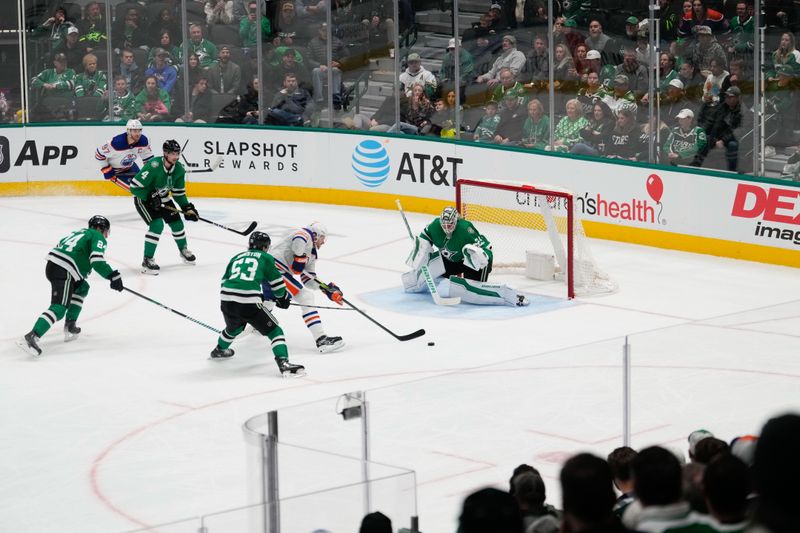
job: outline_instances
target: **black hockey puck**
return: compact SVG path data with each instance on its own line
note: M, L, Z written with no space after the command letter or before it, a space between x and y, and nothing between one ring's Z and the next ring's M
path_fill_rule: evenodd
M429 346L434 346L435 344L435 342L431 341L426 344Z

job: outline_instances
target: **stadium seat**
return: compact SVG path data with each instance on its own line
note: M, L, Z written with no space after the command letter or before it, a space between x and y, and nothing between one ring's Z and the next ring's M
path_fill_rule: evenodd
M211 121L214 122L218 118L219 114L222 109L236 98L236 95L224 94L211 94Z
M100 101L103 99L99 96L84 96L76 99L75 118L79 121L94 121L99 119L99 113Z
M149 21L158 21L160 12L164 9L168 9L173 10L173 4L168 2L160 1L147 5L147 16Z
M211 26L210 31L209 40L218 46L221 44L227 44L231 46L241 46L241 40L238 26L217 24Z

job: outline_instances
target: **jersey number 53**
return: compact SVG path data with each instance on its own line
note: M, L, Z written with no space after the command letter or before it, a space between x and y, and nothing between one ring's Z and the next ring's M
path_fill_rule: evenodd
M253 258L240 258L231 265L231 279L240 279L244 281L253 281L257 272L258 264L257 260Z

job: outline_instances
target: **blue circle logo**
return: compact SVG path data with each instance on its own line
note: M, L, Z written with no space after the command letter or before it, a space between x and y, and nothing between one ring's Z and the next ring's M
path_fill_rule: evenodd
M371 188L376 188L383 184L389 176L390 170L390 160L387 152L385 148L379 141L369 139L363 141L357 145L353 152L352 159L352 168L357 179L365 186Z

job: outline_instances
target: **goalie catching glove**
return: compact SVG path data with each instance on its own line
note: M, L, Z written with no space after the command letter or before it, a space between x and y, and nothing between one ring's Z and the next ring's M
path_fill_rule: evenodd
M194 203L189 202L183 209L184 218L189 221L198 221L199 217L198 212L193 204Z
M332 301L340 305L344 305L342 303L343 294L339 287L333 283L329 283L327 284L321 284L320 287L321 291Z
M473 244L466 244L462 250L464 256L463 263L464 265L473 270L478 271L486 267L489 262L488 256L484 250L478 246Z

